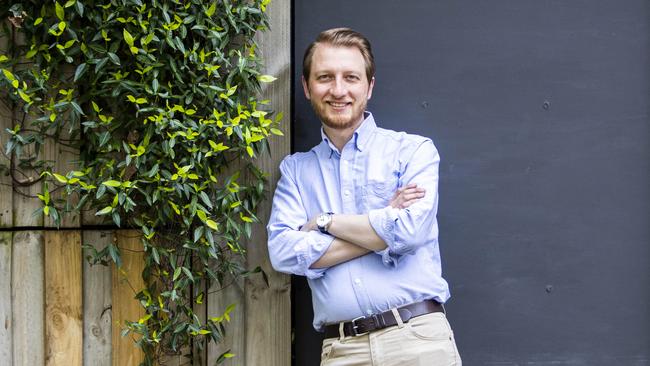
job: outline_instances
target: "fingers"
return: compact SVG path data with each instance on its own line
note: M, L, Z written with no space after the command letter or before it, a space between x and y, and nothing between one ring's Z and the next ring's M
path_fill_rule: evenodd
M425 196L426 190L423 188L417 187L416 183L412 183L398 189L393 196L390 201L390 206L401 209L408 207L419 200Z

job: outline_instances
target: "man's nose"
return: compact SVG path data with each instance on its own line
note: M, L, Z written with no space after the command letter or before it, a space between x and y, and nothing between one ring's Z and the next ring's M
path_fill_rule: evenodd
M341 78L337 77L334 81L331 88L330 92L333 96L337 97L341 97L343 96L347 93L347 89L344 80Z

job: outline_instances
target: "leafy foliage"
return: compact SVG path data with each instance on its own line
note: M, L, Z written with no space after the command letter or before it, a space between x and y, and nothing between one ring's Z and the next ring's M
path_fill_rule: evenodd
M35 1L15 1L9 10L1 10L4 38L10 40L7 52L0 55L0 86L2 101L17 113L4 152L19 163L9 169L36 170L43 185L41 214L51 216L58 225L64 213L88 209L122 227L141 229L146 268L143 274L148 285L135 295L146 311L144 318L128 322L124 333L133 333L147 357L145 364L154 364L162 354L179 354L193 342L204 347L206 341L220 342L231 309L202 323L191 309L206 298L205 288L214 283L223 286L226 279L251 274L242 267L243 239L251 234L256 208L265 194L265 174L252 163L254 158L268 150L268 137L282 134L276 127L282 116L271 117L266 101L258 100L259 84L275 80L272 76L260 74L261 62L253 36L268 27L266 8L270 0L169 0ZM78 167L69 171L54 171L54 162L43 159L44 145L51 140L80 149ZM112 245L90 254L91 262L120 262L120 249ZM55 199L54 191L64 191L62 199ZM222 360L232 356L224 353Z

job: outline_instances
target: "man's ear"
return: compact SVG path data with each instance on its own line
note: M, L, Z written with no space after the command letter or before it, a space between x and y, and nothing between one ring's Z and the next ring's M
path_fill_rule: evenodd
M372 77L369 84L368 93L367 99L370 100L371 98L374 85L375 81L375 77Z
M301 79L304 93L307 100L309 100L311 99L309 89L308 84L304 76L301 76Z

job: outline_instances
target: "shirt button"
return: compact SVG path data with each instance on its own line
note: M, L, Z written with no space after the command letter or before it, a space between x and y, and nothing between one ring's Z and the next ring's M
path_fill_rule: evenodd
M344 195L347 196L351 195L350 194L350 190L345 189L347 190L344 191Z
M367 315L372 315L372 310L371 309L367 309L366 312Z
M361 284L361 280L358 278L357 278L353 281L357 284Z

